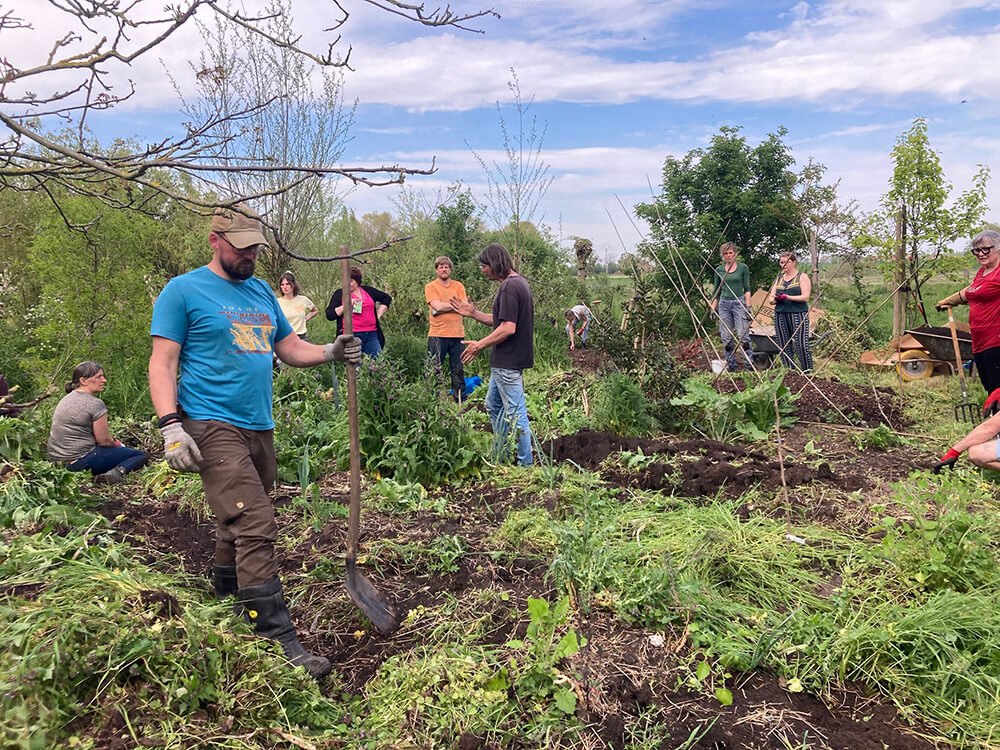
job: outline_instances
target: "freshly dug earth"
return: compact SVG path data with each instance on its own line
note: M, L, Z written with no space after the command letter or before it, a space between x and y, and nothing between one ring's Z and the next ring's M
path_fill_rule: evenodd
M648 456L664 456L664 460L652 462L637 472L618 465L604 467L602 477L612 485L662 491L686 497L716 496L721 492L728 497L738 497L751 488L759 485L772 488L781 487L783 483L789 487L820 481L848 491L854 491L866 485L864 477L857 474L835 474L827 462L814 467L786 459L784 466L759 452L713 440L693 440L672 442L663 438L628 438L586 429L577 433L555 439L542 448L557 461L571 460L583 467L594 470L612 454L620 451L641 452Z
M828 705L811 696L787 692L774 677L765 674L735 675L730 683L735 699L732 707L722 708L713 697L678 687L677 663L687 649L685 633L666 633L666 645L655 645L648 632L624 625L609 613L597 611L575 624L590 645L573 660L571 671L581 676L579 715L588 724L579 746L624 748L633 728L645 720L670 729L662 750L671 750L683 744L694 731L712 725L691 748L706 750L759 750L800 746L807 735L811 747L844 750L930 750L931 745L905 732L893 706L850 693L833 693ZM404 612L422 606L433 608L452 601L468 602L487 624L480 642L497 645L524 634L527 597L555 597L546 577L546 560L528 555L507 559L493 555L489 537L511 510L533 506L550 507L553 500L485 484L476 487L449 490L449 514L388 515L366 508L362 518L362 551L383 542L424 547L444 534L461 536L468 550L451 571L428 571L425 565L378 554L379 567L365 570L382 594ZM293 614L305 646L330 658L350 690L360 692L387 658L422 646L423 629L405 626L388 639L369 630L343 590L343 566L338 557L345 547L346 521L339 519L327 523L320 531L289 540L298 508L279 495L279 559L286 588L295 591ZM164 554L174 554L185 571L200 577L212 563L213 525L177 511L172 501L129 498L127 489L117 488L101 512L112 521L116 534L128 539L142 557L163 563ZM643 448L643 452L704 452L700 460L741 469L736 463L762 471L769 463L762 454L710 441L624 441L602 433L572 435L554 443L561 459L581 460L580 447L591 446L586 460L591 464L602 451ZM349 493L345 474L328 476L323 489L324 499L345 504ZM468 734L453 738L453 745L467 750L496 748L488 739ZM719 469L724 490L744 480ZM97 747L108 750L121 733L97 737ZM507 599L479 596L486 589L506 591ZM809 481L829 481L826 474L817 469ZM698 481L692 469L685 481ZM205 597L211 596L206 579Z
M874 427L883 424L897 430L905 428L909 423L902 415L898 396L891 389L880 387L867 389L824 378L812 377L790 372L785 375L783 383L794 394L800 394L794 405L796 416L803 421ZM723 375L715 379L714 386L719 393L731 393L745 390L746 386L742 379Z

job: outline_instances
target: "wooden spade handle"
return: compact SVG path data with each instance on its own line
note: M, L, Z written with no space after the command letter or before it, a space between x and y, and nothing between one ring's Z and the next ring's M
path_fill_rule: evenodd
M967 391L963 363L961 357L960 348L957 335L957 331L951 307L948 307L948 323L951 333L958 375L959 374L963 400L967 400Z
M356 366L348 362L346 366L350 445L350 498L347 543L347 558L351 560L356 559L360 526L360 459L357 390L357 377ZM347 258L341 258L342 310L343 329L345 334L353 336L353 307L351 297L349 263ZM347 246L343 244L340 248L340 254L345 257L349 251Z

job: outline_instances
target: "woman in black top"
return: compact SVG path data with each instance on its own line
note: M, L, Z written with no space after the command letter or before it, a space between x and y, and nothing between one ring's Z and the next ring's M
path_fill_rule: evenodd
M804 372L811 371L813 366L809 343L808 301L811 293L811 281L808 275L799 271L796 253L786 252L779 255L779 264L781 271L772 288L771 293L775 308L775 322L776 336L783 364L790 369L796 367L793 354L797 354Z

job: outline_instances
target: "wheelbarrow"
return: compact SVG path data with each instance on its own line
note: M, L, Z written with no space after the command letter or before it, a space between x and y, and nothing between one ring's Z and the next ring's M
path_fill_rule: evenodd
M897 364L897 369L904 380L909 381L930 377L933 373L935 366L943 364L947 365L951 374L955 374L956 363L950 328L946 326L938 327L923 326L905 331L920 343L924 350L914 349L903 351ZM964 363L973 360L971 334L965 331L957 330L960 357Z
M776 361L780 360L780 347L777 341L775 327L771 325L750 326L749 333L753 354L755 369L768 369ZM814 351L833 334L832 330L818 335L814 334L810 335L809 342L810 350Z

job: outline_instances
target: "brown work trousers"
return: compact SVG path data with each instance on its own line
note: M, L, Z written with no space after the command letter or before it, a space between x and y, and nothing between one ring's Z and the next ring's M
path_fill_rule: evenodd
M206 498L216 520L215 565L236 565L238 585L242 588L271 582L277 574L274 546L278 534L273 505L268 493L276 481L277 463L273 442L273 430L248 430L217 420L195 420L184 418L183 426L196 442L202 455L201 477Z

